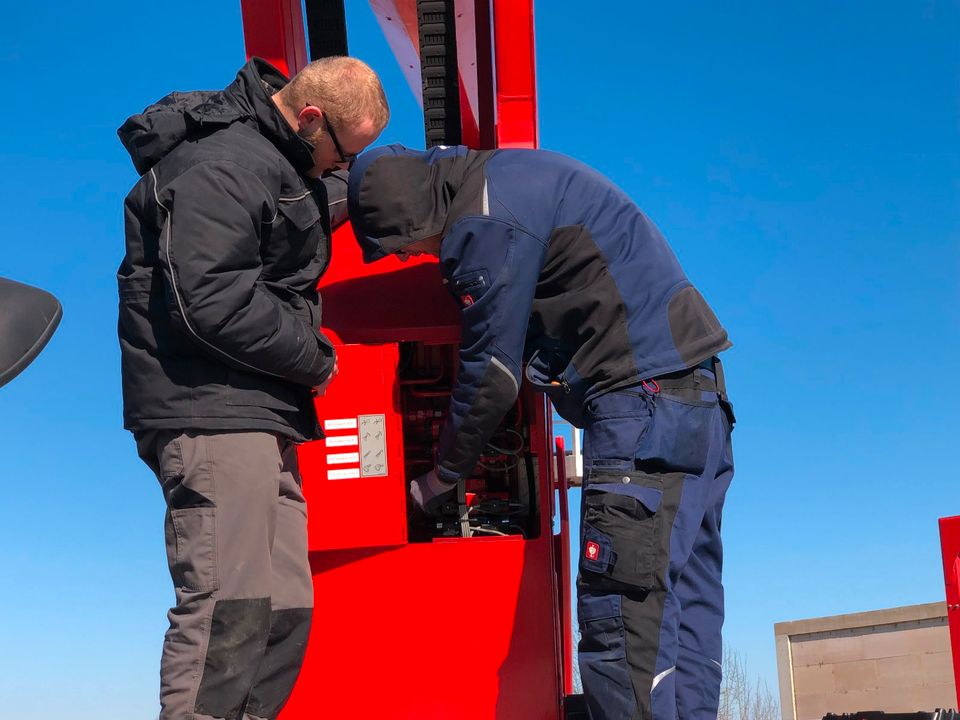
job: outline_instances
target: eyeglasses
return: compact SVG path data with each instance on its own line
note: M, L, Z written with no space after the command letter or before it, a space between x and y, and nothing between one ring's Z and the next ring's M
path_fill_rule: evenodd
M357 158L357 153L345 153L332 126L324 112L323 116L327 132L333 142L338 155L338 162L349 166L353 164Z

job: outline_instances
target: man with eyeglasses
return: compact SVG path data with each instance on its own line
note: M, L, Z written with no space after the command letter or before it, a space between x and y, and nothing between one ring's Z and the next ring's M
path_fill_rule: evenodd
M312 402L337 372L333 345L318 330L321 321L317 282L330 260L331 208L323 173L345 167L382 132L390 114L380 80L366 64L348 57L316 60L290 80L262 59L252 59L224 91L172 93L128 120L118 132L141 177L125 199L126 255L119 269L119 327L125 427L134 433L140 456L158 477L167 507L165 526L167 557L176 593L161 656L161 720L275 719L294 686L304 656L313 601L307 551L306 512L297 464L296 443L321 436Z
M337 166L342 169L348 169L355 161L358 155L356 152L346 152L340 142L333 127L329 122L329 119L324 115L324 119L325 127L337 151Z
M723 612L721 518L725 493L734 474L730 435L734 420L717 355L730 346L726 330L685 274L663 236L629 197L596 171L568 157L543 150L474 151L463 147L434 148L424 153L393 145L363 153L349 173L348 212L366 261L428 254L440 257L439 274L459 306L462 320L458 368L448 416L439 438L434 469L410 482L410 500L430 515L473 473L483 448L516 399L523 380L548 395L558 413L584 431L584 479L578 584L579 664L591 720L715 720L718 708ZM429 628L430 608L415 623Z

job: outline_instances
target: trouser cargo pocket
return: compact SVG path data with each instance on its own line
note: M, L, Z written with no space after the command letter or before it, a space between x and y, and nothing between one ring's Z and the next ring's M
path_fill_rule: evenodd
M161 479L161 485L168 508L165 520L165 538L168 563L173 583L176 588L192 592L212 592L219 588L217 545L217 520L213 476L207 459L206 436L195 437L160 430L157 434L148 434L139 440L141 456L145 458ZM156 449L152 454L148 449L151 445ZM153 466L151 454L157 459Z
M656 567L656 552L658 532L658 513L662 497L662 489L639 484L645 481L655 483L657 477L634 471L615 471L595 470L590 473L590 481L585 489L583 529L579 567L582 579L593 588L621 592L647 592L653 587Z
M167 547L168 561L174 586L190 591L213 591L218 589L218 580L216 542L216 525L215 508L199 508L175 509L169 511L169 524L167 528Z

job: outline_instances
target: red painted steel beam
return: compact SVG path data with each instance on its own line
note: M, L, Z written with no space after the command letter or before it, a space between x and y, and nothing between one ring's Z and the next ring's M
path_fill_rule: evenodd
M308 64L302 4L300 0L241 0L242 20L246 54L248 58L255 56L263 58L275 66L289 77L295 74Z
M958 698L958 705L960 705L960 516L940 518L939 523L944 571L944 579L949 627L951 642L956 689Z
M560 531L559 540L560 545L558 562L560 567L559 580L560 613L562 640L562 668L563 690L565 695L574 695L573 674L573 657L574 653L573 642L571 582L570 533L568 499L568 485L566 473L566 457L563 437L557 436L555 440L557 480L556 484L559 498Z
M469 131L477 132L475 147L479 149L495 149L495 109L492 22L492 0L462 0L473 4L473 32L472 55L469 55L459 47L460 39L458 33L458 56L461 84L465 86L467 77L475 86L469 99L470 103L468 107L461 106L464 139L468 137ZM472 62L474 66L468 66L467 62ZM464 115L469 111L469 118Z
M536 95L533 0L494 0L493 11L496 88L496 143L498 148L538 148L538 129Z
M454 0L457 17L456 22L462 139L470 147L485 149L517 147L532 148L538 145L535 68L533 0ZM370 4L415 96L422 102L420 80L419 41L415 0L370 0Z

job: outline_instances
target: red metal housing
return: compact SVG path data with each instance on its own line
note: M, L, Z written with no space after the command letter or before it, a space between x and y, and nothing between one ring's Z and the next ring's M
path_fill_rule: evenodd
M391 259L377 263L374 277L366 276L356 245L346 229L336 234L338 273L323 282L327 330L338 342L341 372L317 408L328 439L302 446L301 461L309 512L309 537L316 603L308 656L298 686L282 718L313 718L320 707L334 717L552 720L561 717L563 642L569 652L569 632L560 627L560 577L570 578L558 563L563 542L552 534L555 467L549 408L542 396L524 395L528 451L536 468L539 503L535 527L527 535L437 538L416 543L410 536L405 487L410 476L429 468L410 464L414 449L409 435L430 420L430 416L404 417L404 398L431 395L418 380L405 379L399 362L401 346L455 356L458 331L456 306L442 289L434 262L405 265ZM385 463L373 472L365 472L364 422L368 431L384 433ZM352 280L341 278L344 267L358 272ZM408 311L395 312L398 303Z
M939 523L943 561L944 579L955 680L958 697L958 706L960 706L960 516L940 518Z

